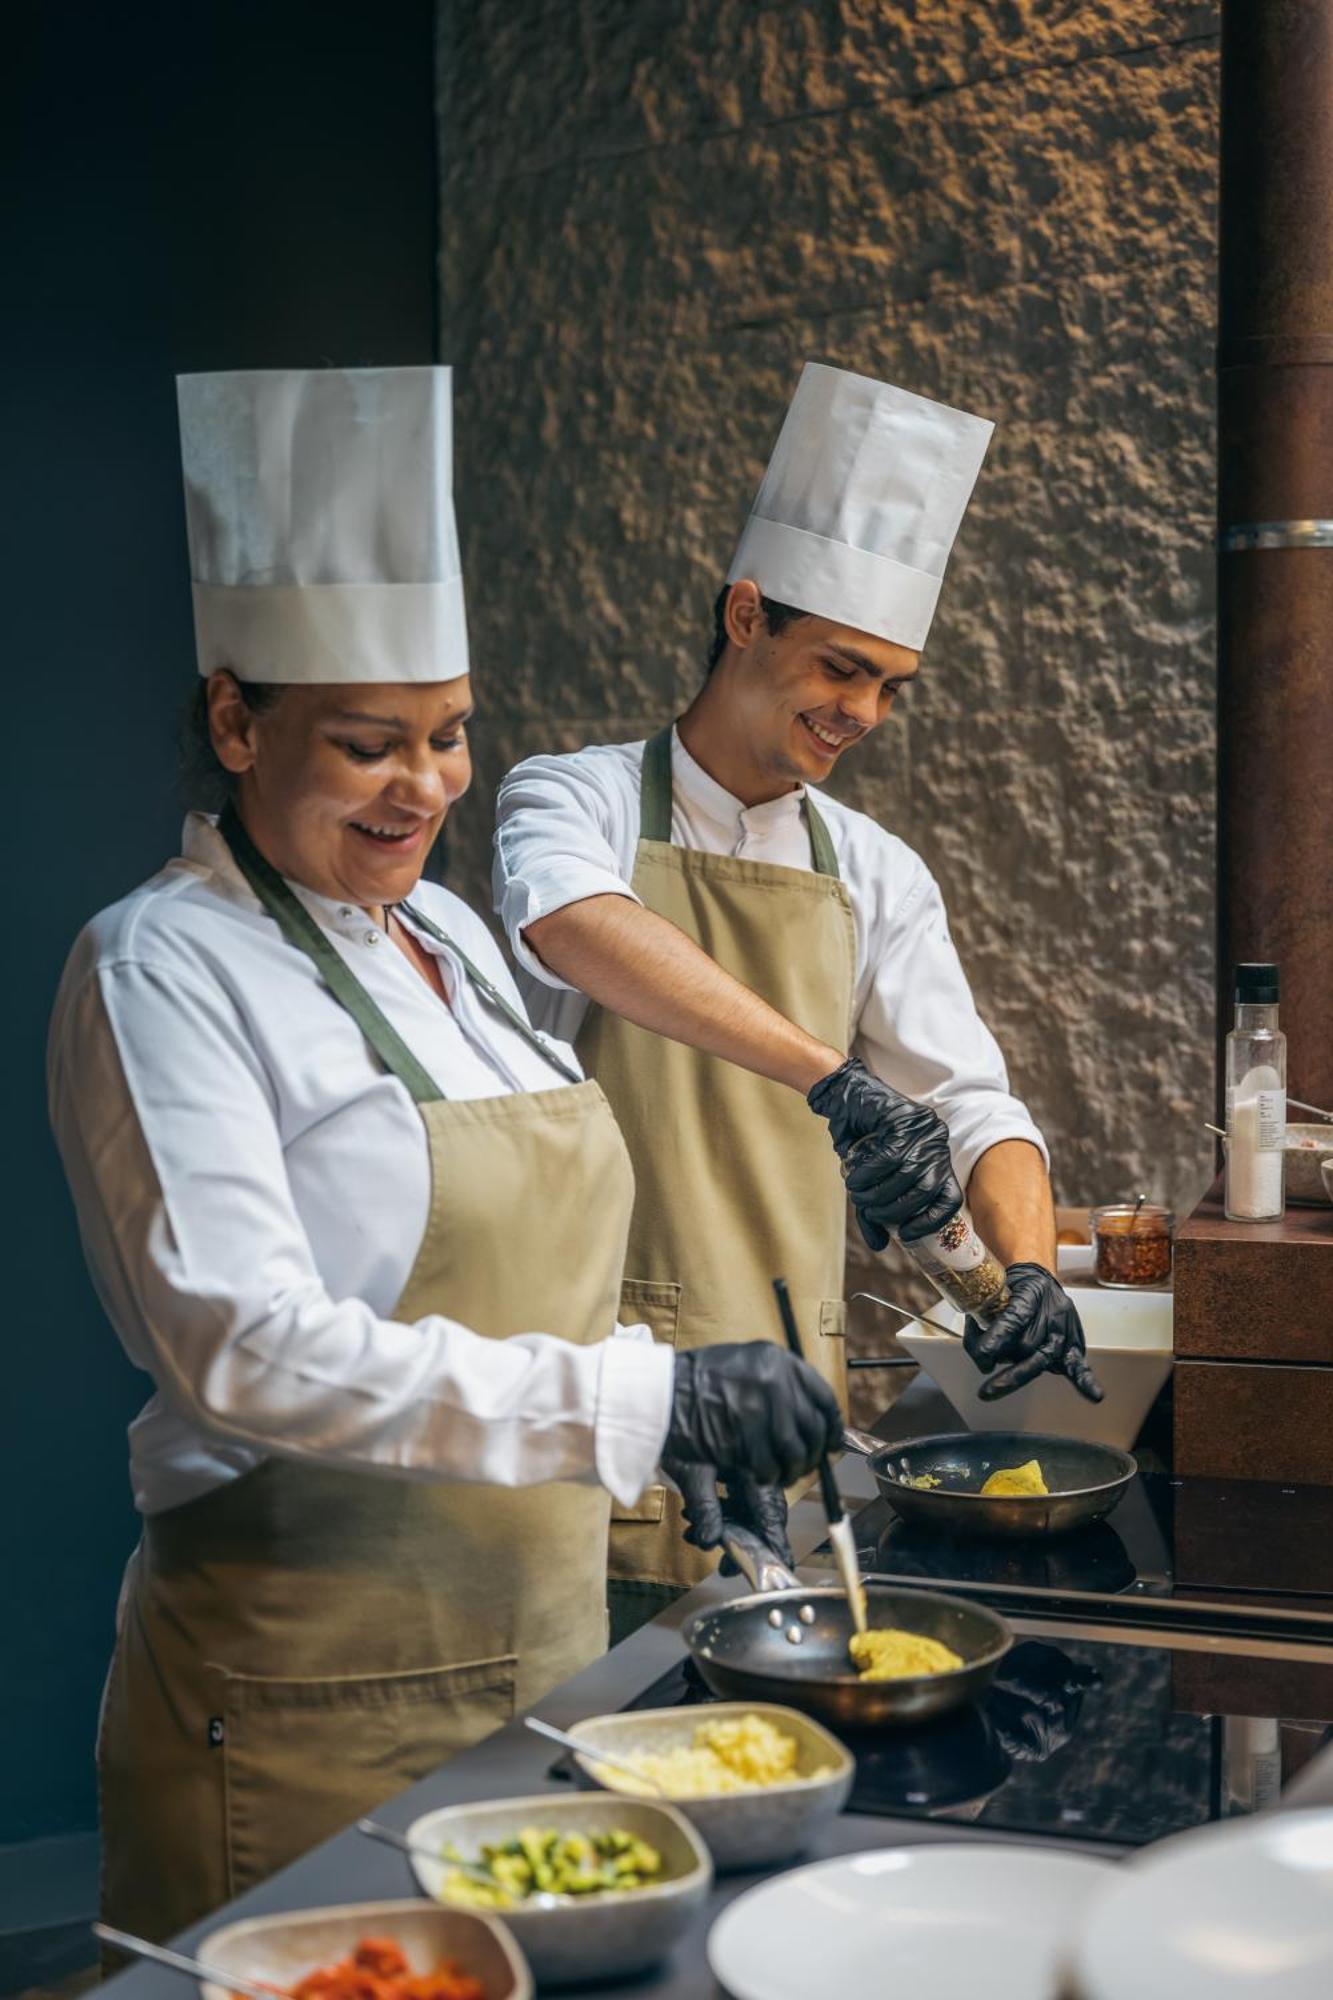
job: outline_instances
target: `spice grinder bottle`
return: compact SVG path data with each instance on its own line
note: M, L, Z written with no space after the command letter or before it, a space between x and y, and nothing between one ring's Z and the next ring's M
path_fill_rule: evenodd
M1009 1302L1006 1267L984 1243L977 1232L966 1203L942 1228L930 1235L902 1246L949 1304L966 1314L983 1321L993 1317Z
M1226 1132L1224 1203L1227 1218L1246 1221L1273 1221L1283 1215L1286 1118L1286 1039L1278 1027L1279 975L1275 964L1247 963L1237 966L1235 985L1235 1024L1225 1044Z

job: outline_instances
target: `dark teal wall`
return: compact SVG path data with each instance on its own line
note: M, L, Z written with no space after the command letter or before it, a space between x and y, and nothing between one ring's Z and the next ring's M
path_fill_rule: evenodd
M136 1533L126 1477L125 1425L145 1395L94 1301L46 1123L43 1078L45 1025L62 962L79 924L177 850L174 740L194 679L172 374L213 367L420 362L434 358L434 158L430 0L351 6L336 0L204 0L107 8L46 3L7 17L6 64L17 110L5 116L6 182L21 202L4 249L3 612L4 925L7 932L4 1357L0 1365L0 1843L94 1825L92 1741L121 1568Z

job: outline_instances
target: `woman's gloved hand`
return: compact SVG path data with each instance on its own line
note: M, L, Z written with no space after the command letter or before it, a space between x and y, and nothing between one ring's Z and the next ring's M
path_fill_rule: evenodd
M1013 1392L1045 1371L1063 1372L1083 1396L1095 1404L1105 1395L1087 1360L1085 1339L1075 1304L1054 1276L1040 1264L1025 1262L1009 1266L1007 1273L1010 1302L986 1326L969 1317L964 1334L964 1346L975 1364L988 1378L979 1391L983 1401L991 1401Z
M963 1205L964 1194L953 1172L947 1128L934 1111L909 1099L874 1077L858 1059L852 1058L813 1087L806 1099L812 1110L827 1119L863 1237L872 1250L883 1250L892 1231L908 1243L938 1231Z
M749 1529L790 1568L795 1563L787 1536L788 1504L782 1486L762 1485L746 1472L728 1475L725 1495L719 1493L717 1468L700 1464L667 1464L663 1466L681 1489L687 1525L683 1540L704 1551L720 1546L732 1524ZM723 1575L738 1574L738 1566L725 1553L720 1567Z
M695 1464L709 1467L724 1481L747 1475L760 1486L788 1486L809 1474L824 1453L841 1448L843 1421L835 1393L811 1365L766 1340L712 1345L676 1355L671 1417L661 1463L678 1482L675 1466Z

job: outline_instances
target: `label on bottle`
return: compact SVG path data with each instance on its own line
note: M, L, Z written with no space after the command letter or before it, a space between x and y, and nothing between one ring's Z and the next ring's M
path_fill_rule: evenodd
M968 1212L964 1207L939 1230L921 1240L919 1245L912 1247L926 1250L946 1270L963 1273L977 1269L987 1255L985 1245L977 1234Z
M1281 1090L1262 1090L1257 1095L1257 1122L1256 1143L1259 1150L1282 1152L1285 1146L1286 1104L1285 1092Z

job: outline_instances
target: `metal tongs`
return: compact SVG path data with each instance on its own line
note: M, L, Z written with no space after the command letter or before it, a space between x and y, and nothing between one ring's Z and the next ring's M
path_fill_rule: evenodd
M865 1633L868 1623L865 1593L861 1578L852 1525L844 1510L828 1456L825 1452L820 1458L818 1468L821 1492L828 1522L830 1538L840 1578L849 1603L856 1632ZM777 1278L773 1284L788 1346L797 1359L804 1358L785 1279Z
M952 1339L961 1339L963 1334L922 1312L914 1311L874 1294L859 1291L851 1295L851 1303L860 1298L882 1307L894 1313L905 1322L918 1323ZM848 1358L846 1365L849 1370L918 1366L913 1356L857 1356Z

